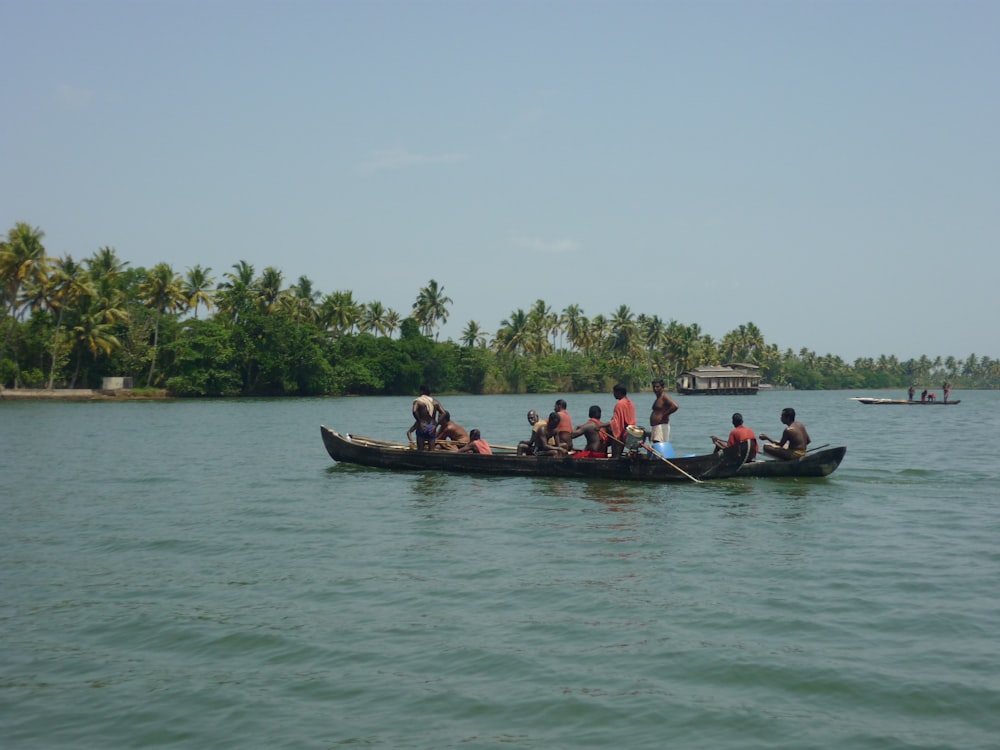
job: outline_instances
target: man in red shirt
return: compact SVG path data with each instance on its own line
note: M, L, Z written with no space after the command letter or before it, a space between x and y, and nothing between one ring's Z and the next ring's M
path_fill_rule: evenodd
M627 396L627 390L624 385L618 384L613 387L613 394L616 401L610 425L612 457L617 459L621 454L624 447L627 434L626 430L627 426L636 424L636 412L634 404Z
M718 450L750 440L750 452L747 460L751 461L755 460L758 450L758 445L756 436L753 430L743 424L743 415L737 412L732 415L732 422L734 426L729 435L728 442L723 442L719 437L712 436L712 440Z

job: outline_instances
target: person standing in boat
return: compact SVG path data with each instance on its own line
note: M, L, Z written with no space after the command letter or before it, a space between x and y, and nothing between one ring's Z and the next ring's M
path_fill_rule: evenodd
M743 424L743 415L737 412L732 415L732 420L733 428L730 432L726 443L716 436L710 436L716 447L716 451L747 441L750 441L750 451L747 460L749 462L754 461L758 452L758 445L756 436L753 430Z
M572 454L572 458L607 458L606 429L610 428L610 423L601 423L602 410L598 405L592 405L589 410L589 418L587 422L576 428L571 435L571 439L578 437L585 437L587 444L585 449Z
M949 382L945 381L942 385L943 393L943 400L946 404L950 395L951 387Z
M655 398L650 418L651 430L651 439L654 443L670 441L670 428L669 421L670 415L678 411L679 405L664 391L664 382L661 378L651 382Z
M911 385L908 390L908 400L913 402L915 393L915 389L913 385Z
M636 412L634 404L627 396L627 388L621 384L616 384L613 389L613 394L616 402L610 424L611 446L612 458L619 458L624 448L627 435L626 427L636 424Z
M458 452L465 452L477 453L483 455L492 455L493 453L491 448L486 441L481 438L480 430L476 429L472 429L469 434L469 443L458 449Z
M796 421L796 414L793 408L784 408L781 413L781 422L786 426L779 441L774 440L763 433L759 435L760 440L764 442L763 451L769 455L779 459L788 460L800 458L806 454L808 445L811 441L805 426L800 422Z
M416 432L416 445L418 450L433 450L435 446L435 438L437 430L437 419L444 410L439 402L431 396L429 386L421 385L419 389L420 395L413 401L412 412L415 421L407 432L407 438L411 439L414 432Z
M923 390L921 395L921 399L920 399L922 403L927 401L927 396L928 392L925 388L925 390Z
M468 443L470 439L469 433L463 427L451 420L450 414L447 410L443 410L438 421L438 427L435 439L436 441L436 446L448 450L452 450Z
M571 436L574 429L572 419L567 410L567 402L563 399L557 399L554 405L554 411L559 414L560 421L557 436L557 444L561 447L568 451L573 451L572 438Z

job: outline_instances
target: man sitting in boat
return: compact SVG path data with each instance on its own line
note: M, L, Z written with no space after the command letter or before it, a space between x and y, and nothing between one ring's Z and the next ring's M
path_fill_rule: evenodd
M759 436L760 440L765 442L762 450L769 455L779 459L788 460L800 458L806 454L808 445L811 440L804 425L796 420L795 410L791 408L784 408L781 413L781 422L786 425L780 440L776 441L761 432Z
M547 421L539 421L537 413L531 411L528 417L529 423L532 423L532 433L527 443L523 442L519 443L517 455L556 456L565 455L567 451L556 444L560 420L559 414L555 411L551 412Z
M746 441L750 441L750 451L747 461L754 461L758 452L758 443L754 431L743 424L743 418L742 414L737 412L732 415L732 420L733 428L730 432L726 443L716 436L710 436L716 447L716 452L730 446L736 445Z
M436 447L440 449L449 450L455 450L460 447L466 445L470 440L470 435L462 426L451 420L450 414L447 410L443 410L439 418L436 436Z
M486 441L481 438L481 432L477 429L472 429L469 434L469 443L459 448L457 452L468 452L477 453L483 455L492 455L492 450Z
M586 448L570 455L574 458L607 458L607 435L605 431L610 427L610 423L602 423L600 419L602 412L600 406L592 405L589 410L589 417L588 421L574 430L571 435L571 440L581 436L585 437L587 444Z

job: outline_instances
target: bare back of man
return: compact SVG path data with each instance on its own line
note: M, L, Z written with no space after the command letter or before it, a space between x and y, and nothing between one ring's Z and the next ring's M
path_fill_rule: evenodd
M450 450L455 450L461 445L467 444L470 440L469 434L462 426L451 420L449 411L443 411L440 417L438 429L436 437L436 447L441 449Z
M585 450L574 454L575 456L592 458L607 457L606 430L610 427L610 423L602 423L600 420L602 411L599 406L594 405L590 408L588 421L575 429L571 435L571 439L583 436L587 442Z

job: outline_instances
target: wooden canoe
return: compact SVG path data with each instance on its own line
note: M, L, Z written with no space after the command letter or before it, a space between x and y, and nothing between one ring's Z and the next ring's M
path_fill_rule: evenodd
M917 400L895 399L864 397L855 397L850 399L868 405L900 405L919 406L942 405L956 405L960 403L960 400L951 400L947 401L929 400L923 401Z
M828 475L838 468L846 452L846 446L841 446L808 453L801 458L790 460L781 460L766 458L743 464L738 470L737 477L823 477Z
M322 439L328 453L334 461L390 470L415 471L437 471L490 475L622 480L646 482L687 482L730 477L736 474L743 460L739 446L717 453L665 460L645 452L616 459L580 459L568 457L521 456L509 452L496 452L493 456L449 451L418 451L405 444L397 444L335 431L321 425Z

